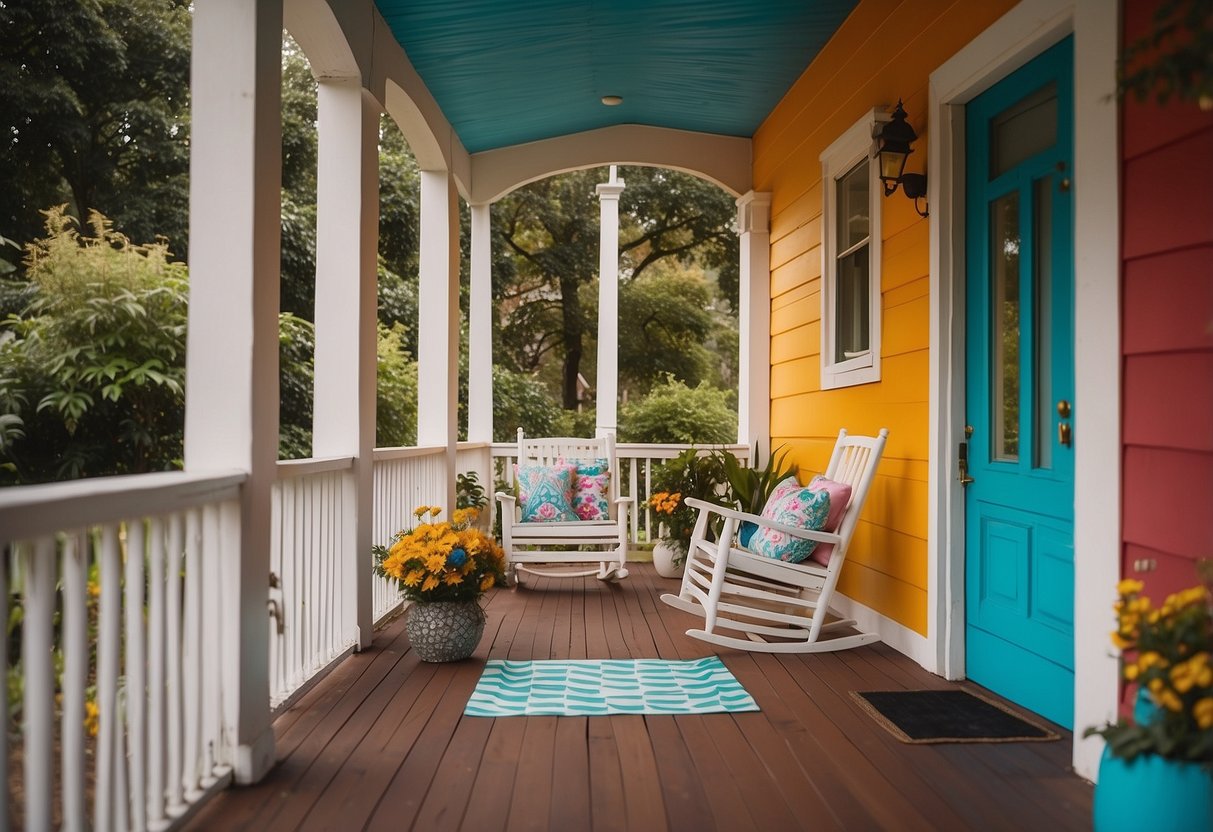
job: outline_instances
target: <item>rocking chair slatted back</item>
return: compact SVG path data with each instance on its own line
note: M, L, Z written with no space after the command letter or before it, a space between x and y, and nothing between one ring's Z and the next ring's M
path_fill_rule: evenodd
M521 522L517 498L512 493L500 492L495 496L502 507L502 544L507 556L507 580L515 584L519 572L552 577L594 576L607 581L617 581L627 575L626 563L628 510L632 498L620 498L619 473L613 433L593 439L567 437L527 438L520 427L518 434L517 461L519 468L532 464L550 466L561 460L568 462L594 462L604 460L610 475L607 494L608 517L604 519L555 522ZM508 471L508 479L514 481L514 471Z

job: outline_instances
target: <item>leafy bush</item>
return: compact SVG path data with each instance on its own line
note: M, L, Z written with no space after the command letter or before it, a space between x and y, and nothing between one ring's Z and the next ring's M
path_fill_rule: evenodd
M417 365L409 356L406 341L408 332L402 324L396 323L389 327L380 323L378 327L377 356L377 409L376 446L390 447L414 444L416 440L418 403Z
M137 245L111 227L109 220L95 211L88 217L93 236L82 236L63 205L45 212L46 237L27 245L26 274L31 284L31 299L22 312L3 321L7 332L0 336L0 417L4 481L25 483L167 469L180 466L183 439L184 359L187 312L187 270L183 264L171 262L164 243Z
M620 411L619 439L624 442L721 444L735 441L737 434L737 416L732 393L701 384L693 388L668 377L664 384L656 385L646 398L626 404Z

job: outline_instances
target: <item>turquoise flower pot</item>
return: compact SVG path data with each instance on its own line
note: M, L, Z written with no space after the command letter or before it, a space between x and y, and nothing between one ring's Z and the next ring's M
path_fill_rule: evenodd
M1209 832L1213 827L1213 774L1199 763L1168 760L1152 754L1140 755L1130 762L1113 755L1105 748L1099 771L1099 780L1094 793L1093 819L1095 832Z

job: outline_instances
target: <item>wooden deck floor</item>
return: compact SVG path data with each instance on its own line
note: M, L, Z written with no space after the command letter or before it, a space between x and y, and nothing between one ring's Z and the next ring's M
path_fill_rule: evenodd
M851 702L849 690L950 687L883 644L828 655L779 657L723 650L722 659L762 707L761 713L673 716L466 718L461 714L486 658L696 658L712 654L709 646L682 635L693 619L658 602L658 595L675 587L643 563L618 587L588 579L537 581L519 591L497 590L486 598L488 624L477 654L472 660L449 665L422 664L411 651L399 620L380 631L372 649L347 660L275 723L279 764L261 784L231 789L210 803L190 825L191 830L501 830L505 829L608 830L977 829L1090 829L1091 788L1068 770L1071 741L994 744L909 745L898 742Z

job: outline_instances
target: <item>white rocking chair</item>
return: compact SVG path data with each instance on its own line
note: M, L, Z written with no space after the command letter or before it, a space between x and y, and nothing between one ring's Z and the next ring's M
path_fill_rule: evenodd
M514 493L497 492L495 496L502 508L502 545L507 558L506 575L508 585L516 585L519 572L548 577L572 577L595 576L601 580L615 582L627 576L628 508L634 499L619 496L619 473L613 433L594 439L560 437L527 439L521 427L518 431L518 467L529 464L551 465L560 460L571 462L606 460L610 476L608 496L609 519L548 522L521 522L521 508ZM587 552L583 547L595 547ZM512 470L506 474L513 479Z
M877 437L849 436L844 428L839 436L824 477L851 485L852 496L834 534L778 524L764 518L692 499L687 502L700 511L692 537L680 592L661 596L664 603L704 618L703 629L688 629L686 635L717 645L748 651L779 653L825 652L855 647L878 640L876 634L839 632L855 626L856 621L843 619L829 607L859 516L887 440L888 430L883 428ZM834 547L827 568L810 561L790 563L756 555L739 547L734 538L741 522L745 521ZM706 539L713 515L724 519L718 541ZM740 631L742 637L721 634L721 630Z

